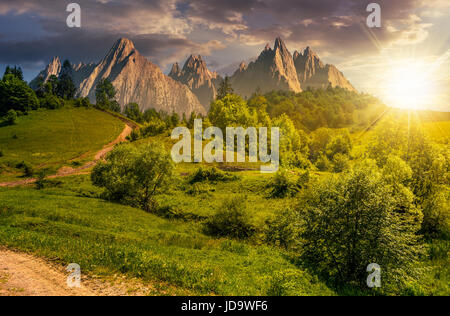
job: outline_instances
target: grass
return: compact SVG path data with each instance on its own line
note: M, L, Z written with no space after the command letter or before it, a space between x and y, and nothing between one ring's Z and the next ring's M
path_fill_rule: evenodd
M79 163L91 159L97 151L101 149L104 145L114 140L124 128L124 124L118 119L104 112L93 109L79 108L65 108L57 110L46 110L34 111L25 116L19 117L17 125L0 127L0 149L3 153L3 157L0 157L0 167L3 167L3 173L0 177L1 180L17 178L23 174L15 168L18 163L25 161L34 168L51 168L55 170L65 164L69 164L73 159Z
M259 173L259 164L231 164L231 168L239 169L237 180L225 182L200 183L198 192L191 192L192 185L187 184L188 177L201 167L211 167L211 165L181 163L176 168L178 181L169 191L157 198L162 210L157 216L138 209L109 202L99 199L100 190L92 185L88 176L76 176L60 179L61 185L37 191L34 187L0 188L0 245L28 252L66 264L75 262L81 265L83 271L109 276L119 273L158 285L156 294L192 295L325 295L346 294L332 290L322 281L302 268L297 261L298 254L287 253L279 248L264 245L259 235L247 242L213 238L204 234L202 222L220 209L224 201L238 195L245 198L252 224L260 229L264 227L266 220L297 203L295 198L270 199L267 185L273 175ZM94 110L65 108L61 110L32 112L29 116L21 117L15 126L0 128L0 150L5 154L0 159L0 165L10 161L26 161L34 166L59 166L66 163L76 166L118 135L123 128L122 122L106 113ZM429 270L426 290L433 295L449 295L448 244L438 243L430 246L435 256L426 263ZM431 135L448 135L448 121L440 120L436 122L424 123ZM174 143L167 134L136 141L136 146L150 142L162 144L169 150ZM363 152L372 131L365 134L352 134L355 143L355 155ZM217 168L230 167L230 164L214 164ZM312 172L317 177L324 173Z
M64 263L78 262L84 271L107 274L122 273L148 281L164 282L195 294L236 295L333 295L333 292L316 278L299 268L282 251L271 247L223 239L216 239L203 235L200 223L169 220L129 207L103 201L93 197L98 193L97 189L91 186L86 176L64 178L61 188L51 188L38 191L30 187L7 189L0 189L0 244L50 258L55 258Z

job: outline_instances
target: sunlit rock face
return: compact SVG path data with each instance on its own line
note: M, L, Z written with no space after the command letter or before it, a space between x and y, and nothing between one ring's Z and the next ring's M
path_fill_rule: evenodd
M191 90L198 98L201 104L207 109L209 109L211 101L215 99L217 95L217 90L222 79L217 73L209 70L205 62L200 55L198 56L191 55L186 61L182 69L179 66L176 62L172 67L169 77L188 86Z
M94 103L96 86L101 79L106 78L111 81L117 92L116 98L122 107L133 102L137 103L142 111L149 109L161 110L170 113L184 114L189 115L193 112L206 115L206 111L198 99L188 87L163 74L159 67L152 63L139 53L131 41L123 38L117 41L104 58L97 64L80 64L72 66L72 77L78 89L77 96L82 97L89 97ZM57 63L53 62L39 75L48 81L49 73L59 75L61 70L57 71Z
M312 51L310 47L307 47L302 54L295 50L293 57L294 62L300 83L303 89L311 88L315 89L320 88L326 89L328 86L339 87L352 91L356 91L355 89L339 70L333 65L325 65L316 54Z
M235 92L245 97L250 97L254 92L258 90L263 93L278 90L284 90L298 92L302 91L292 56L281 39L277 37L273 50L268 44L255 62L250 63L249 65L241 64L240 67L231 78L231 82Z

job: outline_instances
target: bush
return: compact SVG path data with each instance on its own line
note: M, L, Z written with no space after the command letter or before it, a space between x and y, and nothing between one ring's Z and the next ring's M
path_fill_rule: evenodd
M339 154L335 154L333 158L333 171L336 173L340 173L349 169L350 165L350 162L347 156L343 154L337 153Z
M398 293L399 289L418 278L418 261L423 249L418 242L417 232L420 227L421 215L414 206L413 201L407 193L408 189L400 184L393 185L385 180L374 163L368 162L338 177L331 176L305 192L301 205L305 206L298 210L302 225L300 237L302 241L302 258L320 274L336 282L337 285L354 285L367 289L366 281L367 277L366 267L372 263L376 263L382 267L383 277L383 292L393 291Z
M301 225L299 224L298 215L297 213L290 210L284 210L284 211L272 218L266 221L265 237L265 241L270 244L283 247L286 249L292 249L299 245L299 239L298 237L301 229Z
M165 132L167 128L167 126L165 122L158 118L155 118L147 124L142 130L142 134L146 137L151 137L159 135Z
M438 191L432 195L427 198L422 204L423 212L424 217L422 227L422 231L427 237L434 238L448 238L450 235L450 207L449 203L450 199L449 193L444 191Z
M225 202L220 210L205 223L205 232L210 235L220 237L227 237L239 239L246 239L252 237L256 231L255 227L250 223L250 219L247 210L246 202L244 197L235 197L232 199Z
M32 177L34 173L34 171L31 165L28 163L24 161L23 161L16 165L17 170L18 169L22 169L24 172L24 176L27 177Z
M31 110L37 109L39 104L38 100L34 91L28 86L26 82L15 76L10 74L4 76L0 83L0 115L4 115L10 110L20 111L25 113Z
M200 182L224 182L235 181L239 179L240 178L236 176L226 172L224 172L214 167L207 169L199 168L190 178L188 183L192 184Z
M58 109L63 107L65 102L55 95L49 94L44 97L45 98L40 99L40 106L41 108L52 109Z
M148 212L157 210L157 204L154 198L156 194L166 191L170 184L173 172L173 163L169 154L161 147L152 145L148 145L137 148L131 144L119 145L107 156L106 161L98 164L94 169L91 175L92 182L96 186L104 188L108 198L114 200L127 204L140 207Z
M319 170L324 172L327 171L331 170L332 165L331 164L329 160L326 155L320 155L316 163L316 166Z
M210 189L211 190L208 184L199 183L195 183L185 192L188 194L193 196L197 196L203 194L209 193Z
M37 179L35 183L35 187L37 190L41 190L50 187L56 187L61 185L62 183L61 181L53 180L46 179L47 175L49 172L46 170L40 170L38 174Z
M1 149L0 151L0 157L1 159L4 155L3 151Z
M90 101L88 97L84 97L86 98L77 98L74 103L76 107L84 107L89 108L93 106Z
M289 172L283 169L278 171L271 181L268 186L271 190L270 196L273 198L285 198L289 196L293 196L299 192L299 188L293 172Z
M5 121L6 125L12 125L16 124L16 123L18 116L16 111L11 109L11 110L8 111L4 118L4 123Z

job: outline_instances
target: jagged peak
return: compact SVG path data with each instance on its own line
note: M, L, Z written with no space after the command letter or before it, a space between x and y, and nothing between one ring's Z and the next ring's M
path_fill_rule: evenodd
M275 43L274 50L278 50L279 49L283 51L287 51L287 48L284 42L281 37L277 37L275 41Z
M134 43L131 40L127 38L121 38L117 40L114 46L119 48L124 47L128 47L134 49L135 49Z
M293 59L295 60L301 56L301 54L296 50L295 50L293 55Z
M242 71L246 70L247 68L247 66L245 62L243 60L239 66L239 70Z
M271 44L267 43L264 49L264 51L270 51L271 49L270 45Z
M180 74L181 70L178 63L176 63L178 62L174 63L169 74L170 77L178 76Z
M119 57L120 58L124 58L128 56L134 52L136 52L136 49L133 42L127 38L119 38L121 39L117 40L111 49L109 54L107 55L114 55Z

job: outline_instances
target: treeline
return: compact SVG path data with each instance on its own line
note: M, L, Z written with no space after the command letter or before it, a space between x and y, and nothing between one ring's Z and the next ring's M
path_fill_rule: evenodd
M382 112L385 107L377 98L367 94L359 94L339 87L333 88L329 87L328 89L307 90L300 93L281 91L273 92L263 95L256 93L252 96L248 102L251 107L260 108L265 109L271 118L285 114L289 116L297 128L309 132L323 127L330 128L338 128L351 127L355 125L365 126L366 127Z

